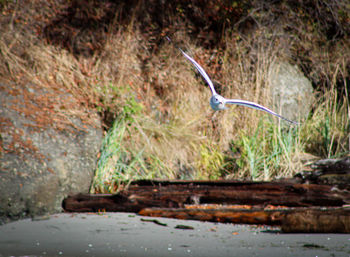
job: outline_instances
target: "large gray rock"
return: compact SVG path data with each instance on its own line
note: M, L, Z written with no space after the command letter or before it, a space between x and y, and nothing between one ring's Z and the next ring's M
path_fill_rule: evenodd
M309 113L312 104L314 100L312 84L304 75L297 66L293 66L287 62L276 62L270 66L268 80L275 107L274 107L277 112L289 119L297 121L306 118Z
M60 89L44 88L33 85L21 86L0 84L0 196L0 222L9 219L15 219L27 216L32 216L61 211L62 199L71 193L88 192L92 180L96 162L96 158L102 139L102 132L98 116L83 110L77 101L68 93Z

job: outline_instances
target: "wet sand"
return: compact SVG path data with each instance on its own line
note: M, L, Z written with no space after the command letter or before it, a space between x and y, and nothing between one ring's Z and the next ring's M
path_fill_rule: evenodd
M116 256L202 256L240 256L304 256L345 256L350 257L350 234L286 234L280 233L279 228L227 224L159 218L144 217L129 213L106 213L102 215L94 214L57 214L49 216L49 219L37 220L28 219L10 223L0 226L0 257L13 256L97 256L105 257ZM160 223L143 221L142 219L150 220L155 219ZM183 229L174 228L178 225L184 225Z

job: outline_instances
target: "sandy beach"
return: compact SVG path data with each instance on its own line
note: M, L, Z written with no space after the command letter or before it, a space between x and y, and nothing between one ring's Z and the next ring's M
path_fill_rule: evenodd
M42 219L26 219L0 226L0 256L87 256L187 256L311 256L350 256L350 234L281 234L278 227L268 227L227 224L159 218L143 217L131 213L75 214L63 213L49 216Z

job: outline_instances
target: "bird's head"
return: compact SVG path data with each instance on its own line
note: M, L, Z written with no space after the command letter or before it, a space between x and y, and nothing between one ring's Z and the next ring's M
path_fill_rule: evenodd
M222 110L226 109L225 104L225 98L217 94L215 95L213 95L210 99L210 106L211 106L213 110L218 111L218 110Z

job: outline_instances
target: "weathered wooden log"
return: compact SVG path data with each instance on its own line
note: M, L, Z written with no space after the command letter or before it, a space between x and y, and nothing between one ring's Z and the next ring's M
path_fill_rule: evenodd
M311 166L315 173L328 174L350 174L350 156L347 157L339 159L327 159L319 160L313 163Z
M327 208L321 207L305 208L303 207L299 208L265 209L261 208L245 209L235 209L224 207L213 209L199 208L182 208L178 209L168 208L147 208L142 210L137 214L145 216L159 217L216 222L241 224L276 225L280 225L283 232L292 233L350 233L350 208Z
M147 199L143 200L139 196L137 200L131 196L123 193L113 195L111 194L81 194L70 196L63 200L62 206L65 211L74 212L96 212L100 211L119 212L137 212L144 208L152 206L156 207L160 205L162 202L158 200L154 201L151 199Z
M222 207L215 209L193 208L190 209L186 208L146 208L141 210L138 214L143 216L160 217L172 218L188 220L192 220L207 221L225 223L247 224L270 225L280 225L283 219L283 210L276 209L274 210L266 210L262 208L246 209L235 209Z
M289 182L245 182L223 181L136 181L130 185L127 189L115 195L81 195L70 196L63 201L63 208L67 211L84 212L101 210L110 211L138 212L142 209L149 207L174 208L181 208L188 204L224 204L228 205L237 204L264 205L281 205L291 207L324 206L341 206L350 202L350 192L346 190L337 190L328 185L301 184L297 184Z
M290 211L285 214L281 224L281 228L283 232L292 233L350 233L350 208L323 208L321 209L306 209L296 210Z
M305 170L295 175L295 178L299 178L302 183L308 182L314 184L324 184L336 186L341 189L345 189L350 190L350 156L340 159L327 159L319 160L311 164L309 170Z

